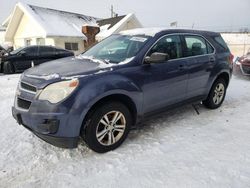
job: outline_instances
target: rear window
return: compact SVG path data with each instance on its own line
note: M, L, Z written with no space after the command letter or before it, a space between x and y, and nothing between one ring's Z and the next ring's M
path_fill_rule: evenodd
M215 41L218 45L220 49L220 51L227 52L229 50L227 45L221 36L215 36L214 39Z

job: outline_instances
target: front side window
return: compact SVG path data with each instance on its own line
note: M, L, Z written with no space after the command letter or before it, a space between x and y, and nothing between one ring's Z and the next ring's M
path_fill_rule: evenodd
M12 55L17 54L21 51L27 47L21 47L17 49L12 51L12 52L9 53Z
M137 55L137 54L142 48L149 38L148 36L140 35L135 35L131 36L125 35L113 35L102 41L94 46L84 53L83 54L84 56L88 56L99 59L103 60L110 63L118 63L122 62L127 59L131 58Z
M197 36L184 36L185 41L185 45L184 56L187 57L201 55L208 54L213 52L213 48L212 47L204 38Z
M28 56L37 56L38 54L38 48L36 47L29 47L27 48L26 48L20 51L19 53L26 52L24 53Z
M168 58L169 60L174 59L180 58L182 57L182 53L181 42L180 37L176 35L172 35L170 36L166 36L160 39L151 49L147 55L148 56L149 56L153 53L163 53L167 54L169 58Z

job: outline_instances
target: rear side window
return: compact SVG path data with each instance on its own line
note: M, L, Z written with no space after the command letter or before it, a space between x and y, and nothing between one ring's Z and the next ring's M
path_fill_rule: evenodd
M42 45L39 49L39 54L43 56L45 56L54 55L54 48L48 47L42 47Z
M56 54L65 54L70 52L60 49L56 49Z
M198 36L184 36L185 43L184 56L187 57L201 55L209 54L214 52L214 50L212 46L203 38Z
M151 54L156 52L161 53L165 53L169 55L169 59L174 59L181 58L182 56L181 40L179 36L177 35L172 35L170 36L166 36L159 40L151 49L147 55L148 56L152 55Z
M218 44L220 51L225 52L229 51L227 44L225 42L221 36L217 36L213 37L214 41Z

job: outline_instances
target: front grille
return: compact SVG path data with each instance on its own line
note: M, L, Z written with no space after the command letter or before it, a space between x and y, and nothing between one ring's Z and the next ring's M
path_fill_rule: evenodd
M20 98L17 98L17 105L20 109L21 108L28 110L31 104L31 102Z
M250 74L250 66L248 66L242 65L242 68L243 74Z
M22 89L32 92L36 93L37 90L36 87L33 86L29 84L22 82L21 81L20 87L21 85L21 89Z

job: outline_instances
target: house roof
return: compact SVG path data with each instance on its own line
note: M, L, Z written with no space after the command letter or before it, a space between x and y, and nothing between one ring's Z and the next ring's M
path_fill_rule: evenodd
M46 8L38 7L39 6L28 5L33 12L32 13L36 15L37 20L44 28L46 30L47 36L77 36L81 37L85 35L82 32L82 26L84 25L97 26L96 21L97 19L93 17L80 14L63 11Z
M7 30L7 34L8 38L15 34L14 32L8 33L8 30L11 26L13 30L17 29L17 25L18 25L23 14L25 14L39 26L44 33L43 37L54 36L80 37L87 38L82 32L82 26L87 25L93 26L97 26L96 22L97 18L80 14L69 12L58 10L31 5L26 4L18 2L20 3L17 3L13 12L10 19L6 21L8 24Z
M82 32L82 27L87 25L88 26L100 26L100 32L96 35L97 40L101 40L115 33L119 33L128 23L132 24L132 28L137 27L141 27L140 23L137 19L134 14L130 14L106 19L101 19L97 18L76 13L58 10L31 5L19 2L16 5L11 15L5 20L3 24L7 27L6 32L5 39L8 41L12 41L15 34L22 19L23 15L27 16L31 22L39 28L38 32L33 32L31 37L80 37L86 40L86 36Z
M0 25L0 31L6 31L6 28Z
M110 29L112 27L124 18L126 15L122 15L124 16L119 16L111 18L99 20L97 22L100 27L103 26L108 25L110 26L106 29Z
M133 13L131 13L124 16L117 17L109 19L101 20L101 23L99 20L98 22L103 25L100 25L100 34L99 32L96 36L96 40L100 41L101 40L113 34L119 33L122 29L123 28L130 22L130 23L134 23L131 25L135 26L132 28L139 28L143 26L141 24Z

